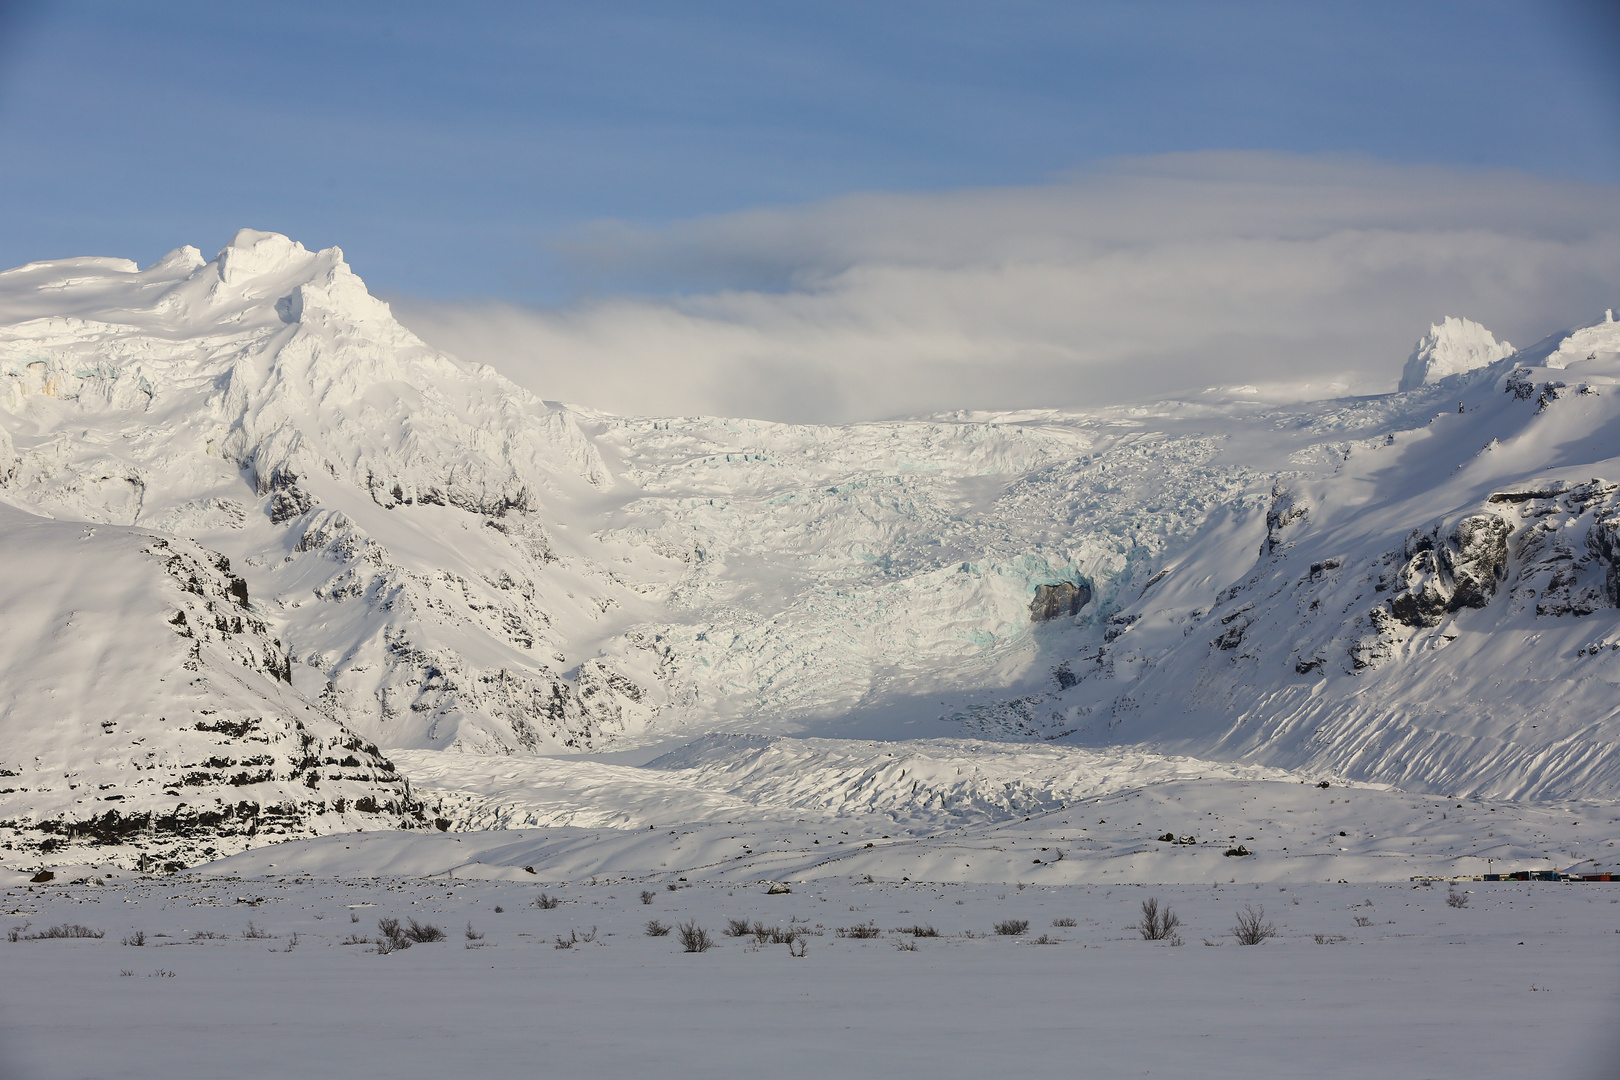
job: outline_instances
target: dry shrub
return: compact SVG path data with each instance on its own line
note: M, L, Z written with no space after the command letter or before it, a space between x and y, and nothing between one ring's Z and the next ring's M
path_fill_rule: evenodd
M692 953L701 953L712 947L713 942L707 931L699 927L694 920L683 924L679 928L680 938L685 952Z
M1245 905L1244 909L1237 914L1237 924L1232 928L1231 933L1240 945L1256 945L1269 938L1277 936L1277 931L1273 925L1264 921L1264 908Z

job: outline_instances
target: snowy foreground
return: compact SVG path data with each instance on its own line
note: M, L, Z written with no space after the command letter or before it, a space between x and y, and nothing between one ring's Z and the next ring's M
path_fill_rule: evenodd
M4 909L20 940L0 945L0 1076L25 1078L434 1076L653 1077L1082 1076L1259 1077L1613 1077L1620 1048L1620 884L1469 883L1466 907L1449 906L1447 887L1408 884L980 885L875 882L853 875L794 884L789 895L768 895L764 883L577 881L566 884L415 877L340 878L200 876L130 880L127 875L96 885L9 886ZM1180 915L1182 948L1143 940L1133 927L1145 898L1156 898ZM448 939L380 954L374 941L382 918L442 927ZM1278 936L1249 948L1229 933L1244 906L1262 907ZM708 929L715 947L698 955L683 951L679 932L652 938L644 928L652 920ZM734 917L799 935L797 946L723 934ZM106 933L95 939L28 938L63 924ZM1007 920L1029 923L1018 936L995 932ZM878 928L874 939L847 936L865 925ZM933 927L937 938L900 930Z

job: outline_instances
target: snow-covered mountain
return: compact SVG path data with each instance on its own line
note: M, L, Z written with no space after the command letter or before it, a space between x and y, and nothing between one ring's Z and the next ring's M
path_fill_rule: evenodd
M1509 342L1497 342L1489 330L1472 320L1448 317L1436 324L1417 343L1403 370L1398 390L1402 392L1436 382L1446 377L1476 370L1511 356L1515 350Z
M824 737L771 759L815 761L816 784L872 774L873 740L928 738L931 776L956 738L1041 742L1077 756L1111 745L1483 796L1615 798L1620 792L1614 688L1619 681L1620 329L1610 318L1513 354L1476 323L1446 318L1418 345L1398 394L1276 407L1219 389L1183 400L1079 412L968 413L834 428L711 418L621 418L539 400L488 368L439 354L397 323L332 249L313 253L281 235L243 230L211 261L184 247L144 270L123 260L73 258L0 273L0 500L5 558L0 688L0 827L16 849L105 841L115 857L186 861L253 843L243 813L307 835L361 827L532 821L471 774L560 768L535 756L640 749L641 760L712 733L749 733L754 740L699 744L715 811L760 799L760 741ZM951 785L896 779L881 804L900 818ZM665 783L656 770L602 763L613 784ZM190 815L189 839L159 841L152 824ZM90 829L112 799L121 832ZM594 783L579 762L562 786Z

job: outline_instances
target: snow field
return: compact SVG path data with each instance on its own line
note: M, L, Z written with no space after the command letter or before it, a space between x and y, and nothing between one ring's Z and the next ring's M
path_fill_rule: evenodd
M265 872L268 862L316 872L499 874L528 864L555 881L610 873L797 878L859 871L883 878L964 881L1335 881L1402 880L1421 874L1456 876L1525 869L1620 870L1620 811L1609 801L1522 802L1440 796L1260 767L1151 754L1132 748L1093 750L1057 745L943 739L880 741L714 736L674 750L640 767L565 759L504 759L410 751L396 757L423 797L461 834L451 838L398 834L364 841L424 863L349 862L353 837L337 836L331 848L283 845L225 864L236 872ZM1161 843L1166 832L1197 844ZM1238 844L1253 855L1225 857Z
M675 890L621 881L559 885L418 878L186 878L61 887L10 886L4 898L6 925L22 928L17 943L0 942L0 1074L34 1078L427 1076L906 1076L1382 1077L1560 1075L1597 1080L1615 1048L1603 1044L1620 995L1620 885L1470 884L1466 908L1448 906L1445 886L1359 884L1152 886L933 885L830 878L768 896L763 885L689 881ZM379 917L441 926L449 938L382 955L349 936L376 938ZM1143 940L1133 927L1148 897L1178 913L1183 948ZM807 955L721 933L734 917L802 933ZM1228 931L1245 905L1262 908L1278 935L1251 949L1237 945ZM678 935L647 937L646 920L702 925L716 944L702 955L683 952ZM28 940L26 934L67 923L105 930L101 939ZM1028 920L1023 935L996 935L995 923ZM839 937L839 929L875 925L878 938ZM542 891L561 902L549 910L533 904ZM931 925L939 938L896 932ZM141 930L144 947L119 944Z

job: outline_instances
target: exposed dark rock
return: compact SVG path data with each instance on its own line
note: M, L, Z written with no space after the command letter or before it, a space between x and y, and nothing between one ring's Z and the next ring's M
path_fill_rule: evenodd
M1527 400L1535 396L1536 390L1533 382L1526 377L1532 373L1530 368L1519 368L1511 372L1505 381L1504 392L1513 394L1515 400Z
M1587 542L1589 550L1607 563L1604 584L1605 595L1611 605L1620 607L1620 514L1601 518L1594 522L1588 533Z
M306 513L316 505L313 498L297 487L288 487L274 493L268 506L268 512L272 523L280 524L298 517Z
M1055 584L1044 584L1037 587L1030 605L1032 621L1042 622L1065 616L1075 617L1085 605L1091 601L1093 594L1089 583L1065 581Z
M1307 517L1309 508L1303 497L1285 488L1280 483L1274 486L1272 493L1272 504L1266 516L1267 535L1262 554L1273 554L1285 543L1284 535L1292 525Z
M1246 603L1237 610L1221 618L1220 621L1227 629L1211 642L1213 646L1222 650L1232 650L1242 643L1245 633L1252 621L1253 603Z
M1117 614L1110 616L1104 629L1104 637L1105 643L1111 643L1123 634L1141 618L1141 614Z
M1513 528L1496 514L1478 514L1463 519L1446 532L1441 526L1413 532L1407 539L1405 550L1407 560L1395 577L1400 589L1389 601L1389 610L1399 622L1411 627L1434 627L1448 614L1467 608L1485 608L1506 573L1508 556L1507 539Z

